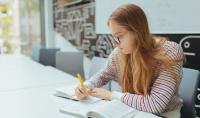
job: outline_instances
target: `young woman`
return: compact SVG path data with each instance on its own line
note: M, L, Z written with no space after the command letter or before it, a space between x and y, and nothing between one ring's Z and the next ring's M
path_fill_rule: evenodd
M184 57L183 50L177 43L169 41L162 37L157 37L152 35L149 30L147 19L143 10L139 7L133 4L127 4L121 6L114 11L110 17L108 21L108 26L114 38L114 43L116 47L110 55L108 59L108 65L89 80L84 83L89 88L94 88L90 91L87 91L90 95L109 100L118 99L124 103L138 110L146 112L150 112L155 114L159 114L167 117L180 118L180 110L182 105L182 101L178 93L179 84L182 77L182 68ZM112 91L107 90L102 88L98 88L109 82L110 80L114 80L118 82L121 87L122 92ZM81 87L77 87L75 91L77 96L81 99L85 99L87 97L84 93Z

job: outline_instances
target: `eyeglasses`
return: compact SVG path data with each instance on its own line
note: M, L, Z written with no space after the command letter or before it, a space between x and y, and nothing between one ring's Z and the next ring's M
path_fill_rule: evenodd
M123 41L121 40L124 40L128 39L127 35L128 37L127 32L126 34L117 36L113 36L113 39L115 40L113 40L115 44L119 44Z
M114 43L119 44L120 44L120 41L119 37L113 36L114 42Z

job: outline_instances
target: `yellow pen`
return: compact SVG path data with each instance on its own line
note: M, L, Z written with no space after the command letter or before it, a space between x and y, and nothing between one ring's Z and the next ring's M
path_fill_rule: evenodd
M83 83L81 75L78 73L77 76L78 81L79 79L80 84L83 89L84 93L86 93L87 96L88 94L86 88Z

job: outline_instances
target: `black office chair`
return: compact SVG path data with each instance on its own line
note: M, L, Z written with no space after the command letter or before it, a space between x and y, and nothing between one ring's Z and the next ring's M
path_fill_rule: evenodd
M59 51L61 50L58 48L41 48L40 51L39 62L44 65L49 66L55 67L55 64L56 52Z
M180 95L183 100L183 106L181 110L181 118L194 118L196 117L195 104L196 97L198 85L199 84L200 74L198 70L191 69L187 68L183 68L183 76L182 80L180 84L180 87L179 91Z

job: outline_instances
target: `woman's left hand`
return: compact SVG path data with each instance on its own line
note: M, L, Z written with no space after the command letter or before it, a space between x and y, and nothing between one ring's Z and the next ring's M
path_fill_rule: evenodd
M111 91L108 90L103 88L95 88L91 90L90 95L96 97L107 100L110 100L111 98Z

